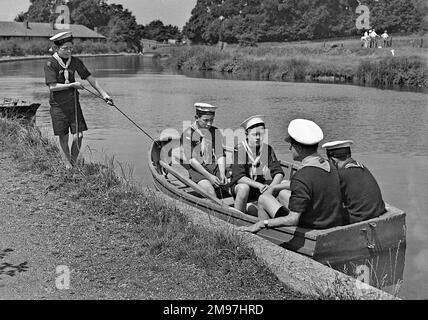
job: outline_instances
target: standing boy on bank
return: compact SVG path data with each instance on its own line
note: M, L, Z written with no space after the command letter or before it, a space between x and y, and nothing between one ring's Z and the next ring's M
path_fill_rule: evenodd
M218 128L212 126L215 116L216 107L206 103L195 103L195 121L182 134L180 143L182 147L183 153L182 159L183 165L188 171L190 179L201 187L204 191L216 198L216 189L220 188L226 183L225 166L225 153L223 145L223 136Z
M73 37L71 32L61 32L50 38L54 45L54 49L55 53L47 61L44 67L46 85L49 85L50 95L50 111L54 135L59 136L59 142L62 152L61 154L67 170L76 164L80 149L83 137L83 131L87 131L87 126L80 107L78 89L84 89L80 82L76 82L75 77L76 71L81 79L88 81L94 89L96 89L106 102L112 103L112 99L101 87L85 66L81 60L71 55L73 47ZM69 131L73 136L71 151L69 147Z

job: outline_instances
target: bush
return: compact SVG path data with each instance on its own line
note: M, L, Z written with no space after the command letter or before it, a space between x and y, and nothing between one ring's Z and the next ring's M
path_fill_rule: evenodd
M29 41L21 42L20 46L25 54L26 55L45 55L49 54L49 50L51 47L51 43L47 40L33 40Z
M251 47L255 47L257 46L258 36L252 33L245 33L241 35L240 35L236 38L238 39L238 43L241 47L245 47L249 46Z
M4 41L0 41L0 56L24 56L25 54L24 50L23 50L19 41L17 40L8 40Z
M359 66L357 72L357 77L361 83L368 85L385 86L391 86L393 85L409 87L427 87L426 75L428 74L428 69L425 62L417 57L388 57L375 61L363 61Z
M111 52L116 53L125 52L127 48L127 44L124 42L118 42L114 43L107 43L108 47L110 51Z
M74 41L73 53L76 54L83 54L81 53L90 54L107 53L111 51L109 47L109 44L100 42L84 41Z
M14 56L37 55L45 55L50 54L49 50L52 45L49 40L37 40L23 41L14 39L12 40L8 40L0 41L0 56ZM115 53L126 52L127 47L126 43L119 42L117 43L109 43L74 40L73 54L86 54Z

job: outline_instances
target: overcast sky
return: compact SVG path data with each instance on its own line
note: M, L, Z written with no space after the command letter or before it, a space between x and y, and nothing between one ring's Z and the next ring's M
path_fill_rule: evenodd
M136 18L138 23L144 25L154 20L158 19L164 22L164 24L171 24L182 28L190 17L190 13L195 5L197 0L107 0L109 4L114 3L123 5L123 7L131 11ZM30 4L30 0L0 0L0 21L12 21L18 13L27 11Z

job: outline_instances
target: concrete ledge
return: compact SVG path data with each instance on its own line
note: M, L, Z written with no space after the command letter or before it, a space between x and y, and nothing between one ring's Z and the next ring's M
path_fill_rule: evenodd
M392 300L399 299L392 295L362 282L326 266L314 260L289 250L280 247L256 235L249 233L236 231L234 226L203 211L178 201L169 197L162 193L156 192L157 196L171 205L176 207L182 212L195 224L208 229L236 235L242 239L247 246L253 249L257 257L266 264L269 268L278 278L283 283L288 287L297 292L315 297L314 299L326 297L341 299L384 300Z

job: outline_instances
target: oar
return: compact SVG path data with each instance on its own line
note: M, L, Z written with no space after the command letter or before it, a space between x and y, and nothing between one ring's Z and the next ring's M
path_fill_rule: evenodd
M211 195L205 191L197 184L189 179L185 177L176 170L162 160L159 160L159 163L165 170L173 175L179 180L186 185L190 187L203 196L211 200L220 206L224 209L228 209L234 211L239 212L239 214L242 214L242 212L236 209L225 204L224 202L217 198Z
M197 192L203 196L213 201L219 205L221 206L225 204L219 199L213 196L206 192L197 184L189 179L188 179L181 174L176 170L162 160L159 160L160 165L166 170L173 175L183 183L190 187L191 187Z

